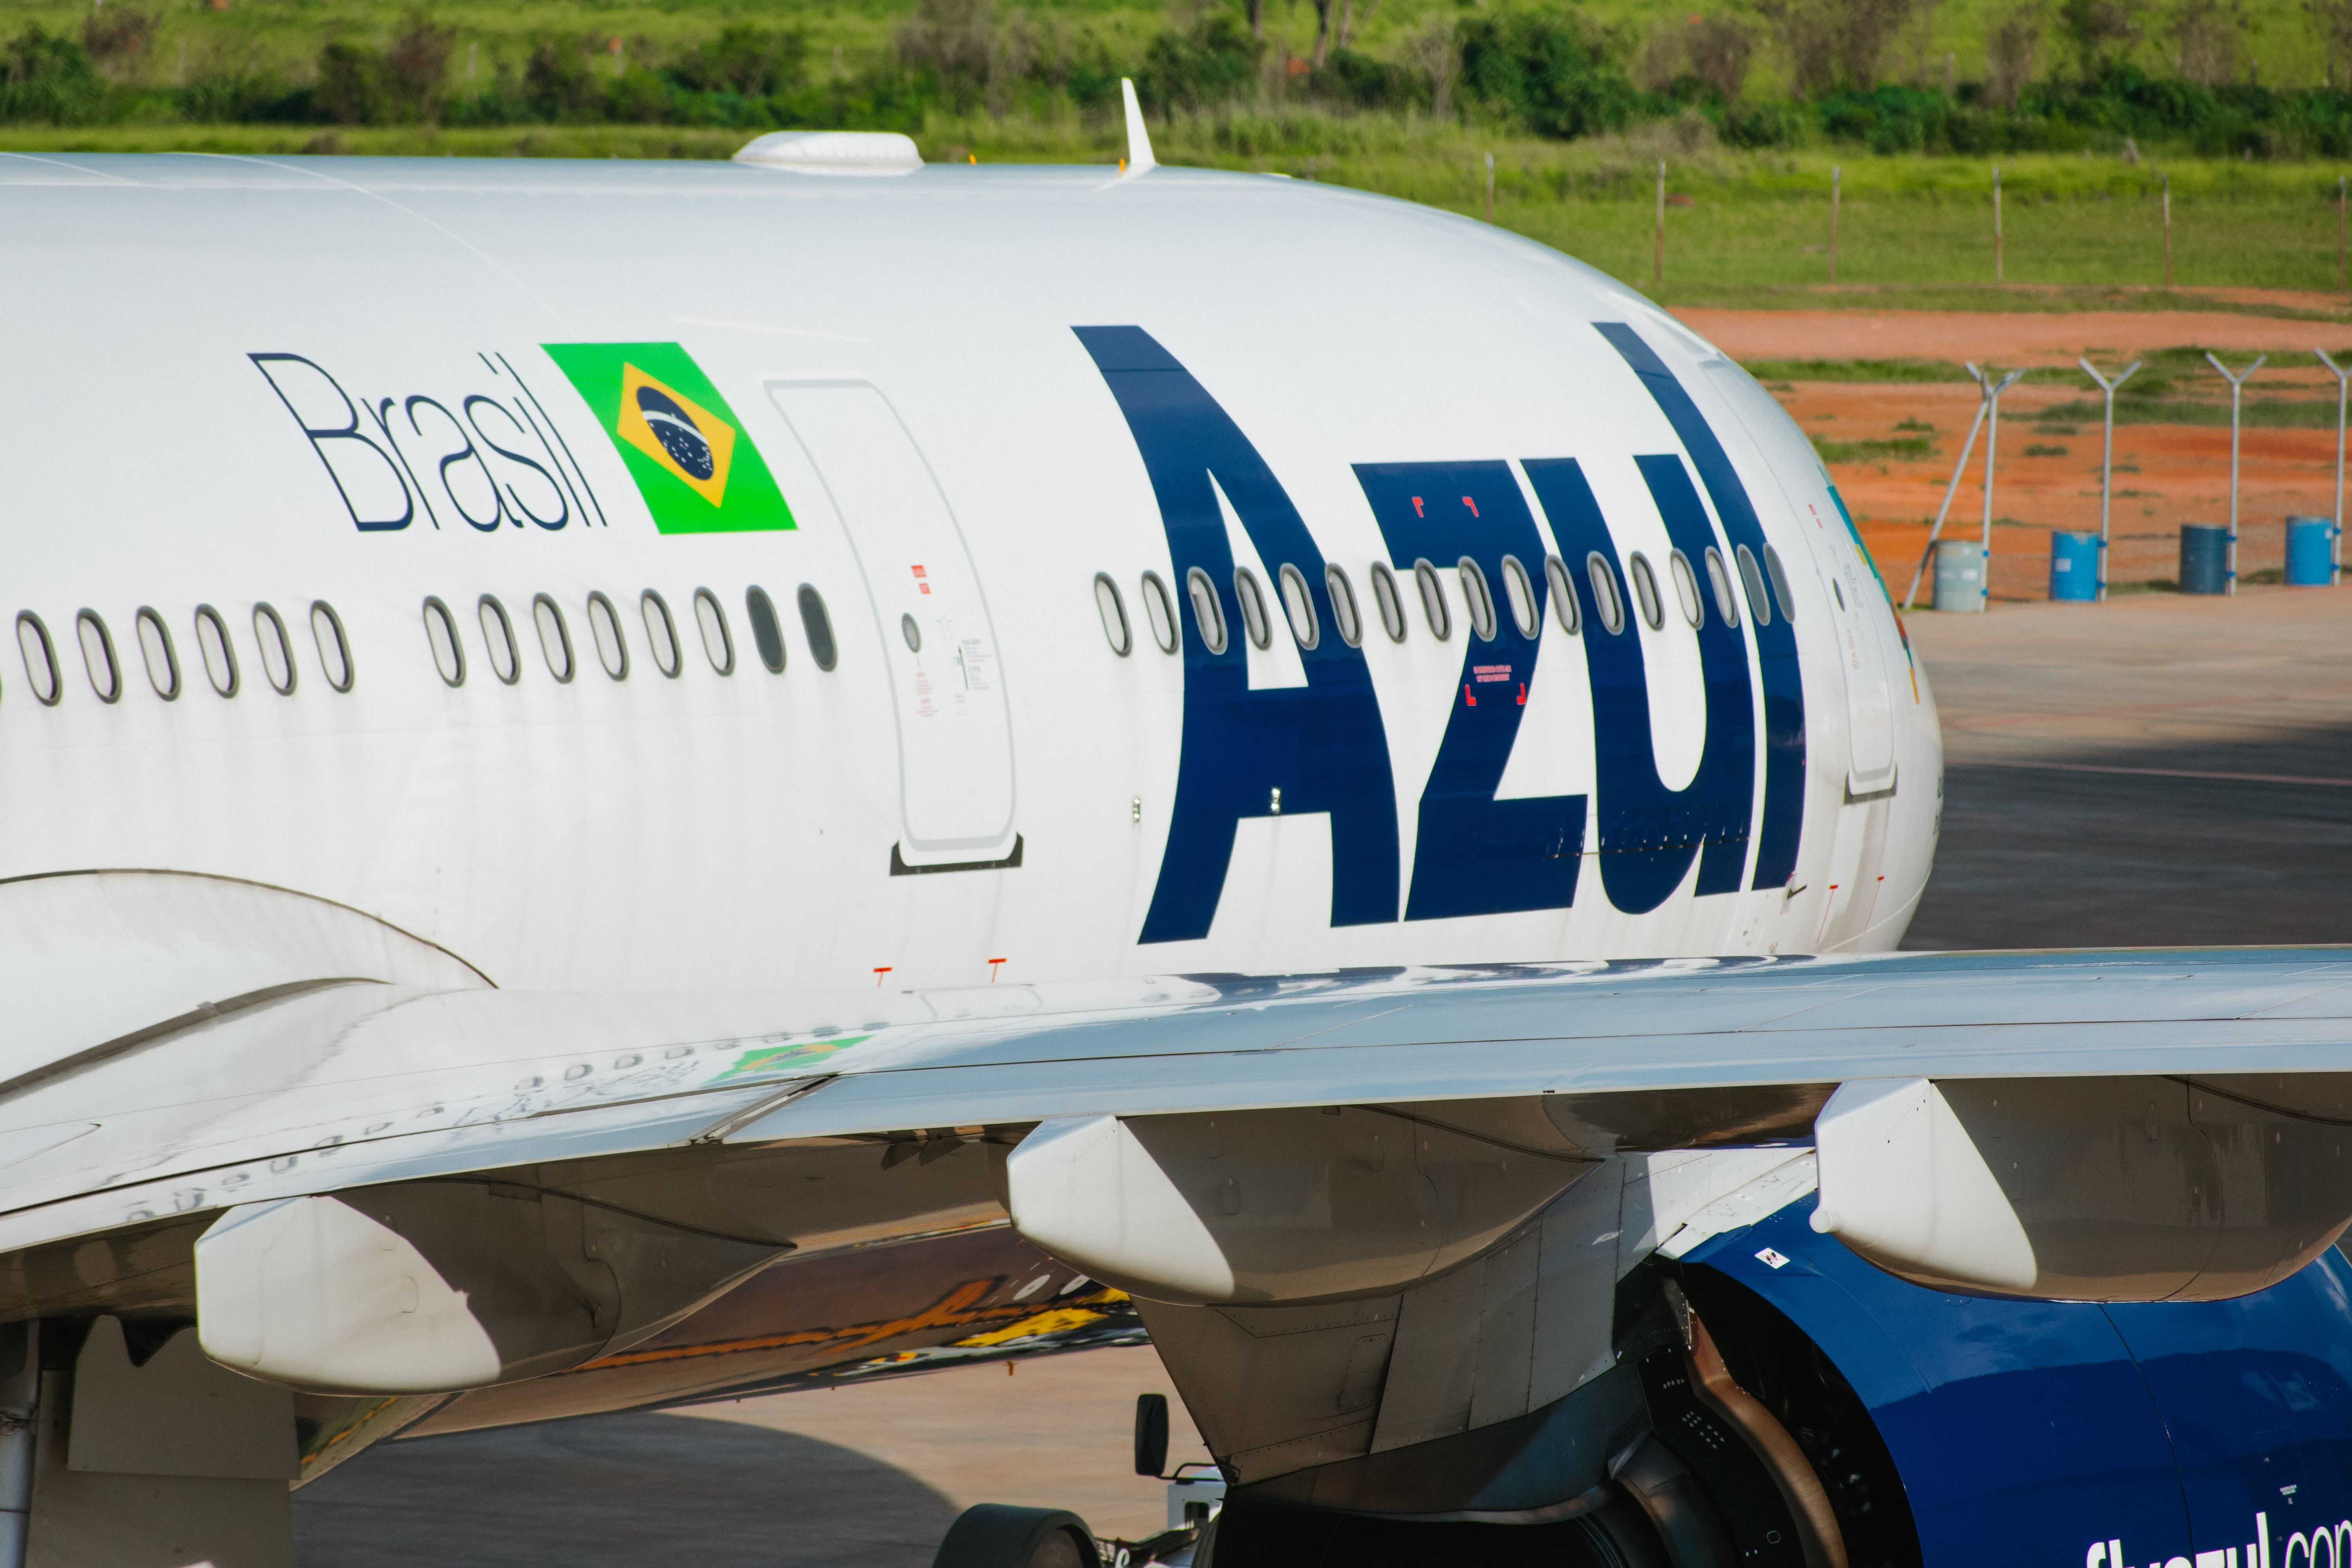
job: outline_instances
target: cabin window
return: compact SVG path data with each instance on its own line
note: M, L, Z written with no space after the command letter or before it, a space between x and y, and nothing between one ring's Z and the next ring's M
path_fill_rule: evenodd
M735 665L735 656L730 630L719 602L709 590L698 588L694 597L696 618L707 657L715 672L722 676L731 676Z
M18 640L28 680L37 700L45 705L54 706L61 700L62 689L52 642L44 624L34 612L21 612L17 619Z
M592 592L587 598L587 617L600 662L613 680L625 679L628 668L628 656L625 641L613 604L602 592Z
M1772 619L1771 605L1757 562L1747 544L1737 546L1736 557L1750 613L1759 626L1769 626Z
M542 593L533 598L533 621L542 653L551 673L559 683L569 683L574 677L574 655L566 620L551 595Z
M1524 565L1514 556L1506 554L1502 563L1502 574L1507 601L1515 626L1523 637L1533 638L1539 629L1539 614L1531 581Z
M1497 625L1490 586L1482 567L1472 557L1463 556L1457 563L1457 571L1473 631L1481 641L1493 641L1496 634Z
M641 607L651 655L657 668L666 678L675 679L681 674L682 659L671 616L665 601L658 593L648 589L642 596Z
M1414 568L1416 585L1426 621L1433 635L1442 641L1449 638L1451 630L1450 613L1443 593L1443 585L1435 568L1427 559L1417 560Z
M1285 563L1278 574L1279 591L1286 617L1295 638L1303 648L1313 649L1319 643L1319 625L1307 581L1297 567Z
M1563 631L1570 636L1577 635L1580 628L1580 611L1571 575L1566 563L1557 555L1547 556L1545 568L1556 619Z
M1234 574L1234 588L1244 621L1244 629L1251 643L1261 650L1270 648L1272 631L1270 618L1258 579L1245 567L1236 567Z
M1623 608L1613 564L1596 552L1589 554L1587 563L1588 577L1595 601L1596 612L1604 628L1612 635L1621 633L1624 626Z
M1154 641L1166 654L1174 654L1179 647L1178 627L1171 598L1165 582L1155 573L1147 571L1141 577L1139 594Z
M1768 543L1763 546L1764 565L1771 586L1774 604L1783 620L1793 622L1792 595L1789 581L1780 558L1773 546Z
M1188 595L1194 618L1196 633L1210 654L1221 655L1227 647L1227 629L1221 602L1213 584L1203 568L1193 567L1187 575Z
M224 618L209 605L200 605L194 612L194 622L201 658L209 680L218 694L225 699L236 697L240 686L240 675L232 643Z
M746 591L746 615L753 635L755 649L763 666L775 675L782 673L786 666L786 652L781 628L771 598L762 588L753 584Z
M151 684L159 697L167 701L175 700L181 690L181 675L173 641L160 615L152 607L142 606L134 616L135 632Z
M1685 620L1695 628L1703 625L1704 611L1693 569L1685 553L1677 548L1670 553L1669 566L1678 605Z
M1407 622L1399 588L1393 574L1386 564L1375 562L1371 566L1370 578L1377 608L1386 634L1393 643L1402 643L1407 634Z
M311 626L320 656L322 673L331 688L340 694L352 691L355 677L355 670L344 629L338 615L329 604L322 600L313 602L310 612Z
M352 688L355 673L345 632L339 616L329 604L320 599L310 606L310 620L322 675L331 689L340 693L348 693Z
M1737 601L1720 552L1711 545L1706 552L1705 559L1709 585L1718 614L1726 625L1735 628L1740 624Z
M835 668L837 658L837 647L826 607L820 593L813 585L803 584L798 590L797 600L805 636L814 660L821 670L829 672Z
M254 609L254 628L266 677L272 688L282 695L290 695L296 688L297 673L289 640L282 619L273 606L261 602Z
M1094 593L1099 618L1108 642L1116 655L1124 658L1130 653L1132 645L1131 632L1121 595L1114 580L1108 574L1097 573L1094 578Z
M77 637L91 684L100 700L110 704L118 700L122 693L121 673L110 635L102 618L93 610L85 608L77 615Z
M919 623L909 614L902 614L900 626L902 638L910 652L919 653L922 644L922 637Z
M485 595L478 600L478 612L488 657L495 675L503 684L514 685L519 681L521 666L510 620L501 602L494 595Z
M1349 580L1342 568L1333 563L1326 568L1326 584L1335 622L1335 628L1344 643L1352 647L1360 645L1363 634L1360 609Z
M452 614L437 596L425 599L423 609L424 621L436 667L446 684L452 688L461 687L466 678L466 659Z
M1630 575L1638 609L1643 620L1654 630L1662 626L1664 612L1659 592L1650 563L1643 553L1635 552L1630 560Z

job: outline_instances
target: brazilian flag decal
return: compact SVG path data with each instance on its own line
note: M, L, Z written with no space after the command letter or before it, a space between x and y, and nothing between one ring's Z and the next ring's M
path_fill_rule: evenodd
M552 343L541 345L588 405L625 463L661 534L784 530L796 527L790 510L759 453L742 434L737 416L684 349L674 342L635 343Z

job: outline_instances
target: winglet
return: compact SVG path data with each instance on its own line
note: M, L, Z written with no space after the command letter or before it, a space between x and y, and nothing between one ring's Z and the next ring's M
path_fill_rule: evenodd
M1129 151L1124 174L1128 176L1140 175L1159 166L1154 156L1138 97L1131 79L1122 78L1121 84Z

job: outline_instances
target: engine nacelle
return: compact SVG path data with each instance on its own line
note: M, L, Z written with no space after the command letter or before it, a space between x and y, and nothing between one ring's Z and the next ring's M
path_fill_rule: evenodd
M1551 1404L1521 1416L1234 1487L1209 1554L1214 1568L1345 1563L1374 1568L1423 1562L1662 1563L1675 1568L2011 1563L2128 1568L2342 1568L2336 1542L2352 1540L2352 1266L2333 1247L2271 1289L2231 1300L2127 1305L2031 1300L1931 1289L1892 1276L1811 1226L1812 1193L1785 1167L1717 1206L1716 1223L1692 1223L1625 1273L1616 1289L1612 1365Z

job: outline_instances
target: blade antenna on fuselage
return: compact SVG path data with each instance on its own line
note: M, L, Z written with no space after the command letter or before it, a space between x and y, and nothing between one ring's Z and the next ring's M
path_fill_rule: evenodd
M1123 174L1128 176L1139 175L1153 170L1157 165L1138 96L1132 79L1123 78L1121 81L1129 153Z

